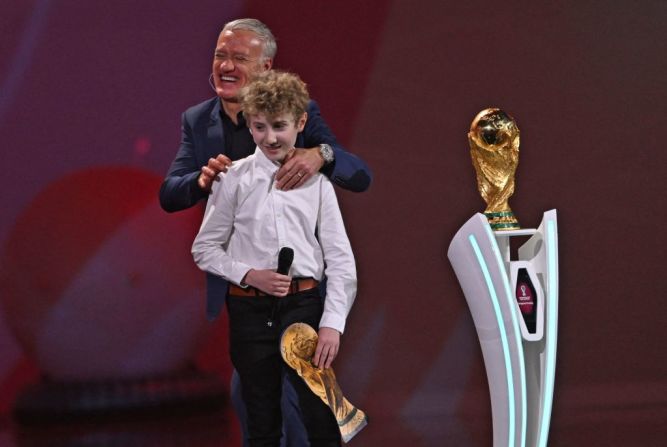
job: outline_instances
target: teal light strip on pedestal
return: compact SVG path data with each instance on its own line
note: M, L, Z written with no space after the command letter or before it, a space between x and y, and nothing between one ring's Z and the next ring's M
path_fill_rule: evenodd
M497 294L490 275L489 270L474 235L469 235L469 240L481 269L490 295L497 324L499 329L506 373L508 396L508 418L509 422L508 433L509 438L507 446L514 447L515 431L515 408L513 378L512 366L505 326L498 300Z
M552 410L555 376L555 370L557 331L557 303L558 299L557 288L557 262L556 255L557 251L556 240L556 226L553 220L547 221L547 269L548 287L547 292L548 302L546 318L545 319L547 327L546 333L545 366L544 401L539 428L538 447L546 447L550 424Z
M503 274L502 277L507 303L507 309L509 309L512 323L512 331L515 342L519 366L520 383L521 419L521 437L519 447L526 447L527 423L527 386L525 360L523 349L523 345L517 313L513 309L517 308L509 282L507 274ZM504 273L505 271L505 265L500 255L496 239L489 226L484 226L494 253L499 270Z

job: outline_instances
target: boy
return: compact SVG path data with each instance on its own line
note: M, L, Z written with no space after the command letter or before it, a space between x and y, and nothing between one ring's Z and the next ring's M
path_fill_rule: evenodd
M298 393L304 423L312 446L340 446L340 436L335 419L328 408L280 358L279 343L281 332L293 322L304 322L318 329L319 339L313 362L318 368L328 368L336 356L347 316L356 294L356 271L355 264L331 181L318 173L296 189L288 192L276 189L275 174L293 153L297 134L303 129L307 119L306 109L309 99L305 84L295 75L283 72L269 71L260 75L246 86L239 95L244 116L257 147L254 154L237 162L216 182L208 202L203 222L192 249L195 261L202 270L221 276L230 282L227 300L230 324L230 353L232 361L241 378L243 398L247 408L250 446L279 446L281 431L280 397L282 375L286 374ZM288 275L276 272L279 251L284 247L292 248L295 256ZM327 279L326 297L321 297L317 285L325 275Z

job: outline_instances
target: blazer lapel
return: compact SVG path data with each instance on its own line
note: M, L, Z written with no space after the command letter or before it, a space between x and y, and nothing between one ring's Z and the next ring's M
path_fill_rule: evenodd
M219 154L224 153L225 146L224 141L223 128L220 115L221 109L220 99L216 98L215 104L210 114L209 121L207 125L207 134L206 149L210 157L215 157Z

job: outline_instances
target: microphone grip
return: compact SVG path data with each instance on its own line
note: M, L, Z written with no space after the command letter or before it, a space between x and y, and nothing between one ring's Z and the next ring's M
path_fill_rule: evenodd
M292 264L294 256L294 252L292 248L288 247L282 247L279 252L277 273L284 275L288 275L289 270Z
M292 248L286 247L282 247L279 252L278 259L278 266L276 272L283 275L288 275L289 270L293 261L294 256L294 252ZM271 308L271 312L268 319L266 323L268 327L272 327L274 323L278 300L274 300Z

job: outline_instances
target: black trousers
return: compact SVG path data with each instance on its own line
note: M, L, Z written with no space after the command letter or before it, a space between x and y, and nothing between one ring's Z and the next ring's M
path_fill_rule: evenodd
M227 300L229 315L231 360L240 377L242 394L246 407L248 419L249 445L253 447L279 446L282 429L281 400L283 376L290 381L298 396L302 419L312 447L340 447L340 434L335 418L327 405L307 387L303 380L281 358L279 345L282 332L291 324L297 322L307 323L317 330L323 310L323 299L316 288L279 298L267 296L247 297L229 296ZM267 325L270 319L273 325Z

